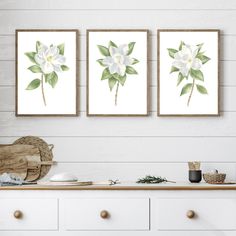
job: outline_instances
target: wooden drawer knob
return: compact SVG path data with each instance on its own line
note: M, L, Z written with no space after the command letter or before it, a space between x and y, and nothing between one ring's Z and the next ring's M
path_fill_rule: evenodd
M186 214L189 219L190 219L194 218L195 214L196 213L192 210L187 211L187 214Z
M109 212L105 210L102 210L100 213L100 217L104 219L110 218L109 217Z
M23 213L19 210L16 210L14 213L14 217L17 219L21 219L23 217Z

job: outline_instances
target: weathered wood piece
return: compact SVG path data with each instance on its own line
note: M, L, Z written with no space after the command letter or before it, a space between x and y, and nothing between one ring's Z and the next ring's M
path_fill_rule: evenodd
M53 157L52 148L53 150L54 145L51 144L49 145L42 139L38 137L32 136L27 136L17 139L14 143L14 144L31 145L38 148L40 152L41 160L42 161L52 161ZM49 171L51 167L51 165L44 165L42 164L40 168L40 175L38 179L40 179L44 177Z
M26 158L22 157L7 157L1 156L0 159L0 174L6 173L10 173L15 175L23 179L26 179L27 173L27 168L28 164ZM1 147L0 149L1 151Z
M0 158L1 164L0 173L9 172L7 173L12 173L28 181L33 181L37 179L39 177L40 173L40 166L42 165L38 164L41 162L40 152L38 148L32 145L24 145L18 144L20 145L0 145Z

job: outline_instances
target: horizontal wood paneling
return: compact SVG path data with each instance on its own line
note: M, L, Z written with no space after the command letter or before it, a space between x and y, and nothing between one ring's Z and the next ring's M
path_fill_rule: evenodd
M236 4L234 0L229 0L225 1L219 0L214 0L214 4L212 4L212 1L200 0L196 1L182 0L174 1L172 0L158 1L158 5L156 0L148 0L148 2L143 1L131 0L128 1L124 0L113 0L112 4L108 4L108 0L101 0L97 1L91 0L84 1L80 0L42 0L38 1L32 0L26 0L22 1L16 0L0 1L0 9L18 9L16 10L25 9L44 9L48 10L55 9L72 9L70 10L79 9L95 10L102 9L108 9L125 10L129 9L133 10L158 9L187 9L185 10L192 9L197 10L202 9L209 10L216 9L225 10L229 10L236 9Z
M0 15L0 22L4 22L0 28L0 34L14 34L15 29L26 28L24 29L37 28L45 28L49 29L60 28L79 28L83 34L85 34L85 30L91 28L137 28L147 28L155 32L157 28L183 28L187 29L196 28L219 28L226 34L236 34L236 29L233 23L236 21L236 16L235 11L220 11L222 10L208 11L180 10L177 12L174 10L144 10L136 11L128 10L124 11L110 10L100 10L95 12L86 10L58 10L49 12L49 11L28 10L17 11L14 10L10 11L2 11Z
M236 137L229 138L221 137L139 137L59 137L42 137L49 144L54 144L55 147L53 151L54 157L56 161L61 162L95 163L155 163L167 162L171 163L186 162L190 160L197 160L203 162L235 162L236 151L235 147ZM0 137L0 143L8 144L12 143L20 137Z
M190 160L199 160L203 162L203 171L215 168L227 173L230 179L236 179L235 143L236 139L236 80L233 72L236 66L236 26L236 0L200 0L196 1L182 0L170 0L162 1L150 0L146 1L128 0L102 0L98 1L90 0L85 1L75 0L23 0L0 0L0 143L11 143L20 136L29 135L42 136L47 142L55 144L54 159L60 163L52 169L49 175L63 171L73 172L82 180L101 180L108 179L135 180L143 175L150 174L161 175L174 180L187 181L187 168L186 162ZM15 65L15 29L21 28L30 29L35 28L60 29L75 28L80 30L80 58L79 62L80 98L80 117L55 117L45 118L15 117L14 113ZM150 116L139 118L104 118L86 117L85 111L86 83L86 29L113 28L130 28L134 29L143 28L150 29L150 90L152 99ZM221 54L220 73L221 95L221 117L163 118L156 117L157 97L157 36L156 30L164 28L216 28L221 30L221 43L220 48ZM161 235L169 236L174 233L162 232ZM189 231L188 235L195 235Z
M220 90L221 96L221 100L220 111L231 111L235 112L236 110L236 87L221 87ZM15 107L15 87L3 86L5 87L0 87L0 112L3 111L14 111ZM157 87L153 87L152 85L149 89L150 93L151 101L150 111L155 112L157 111ZM86 112L86 88L84 85L83 87L79 87L80 99L80 111L85 112Z
M236 112L223 112L220 117L195 117L191 118L187 117L157 117L155 112L148 117L112 117L86 117L84 113L80 114L80 117L15 117L14 112L2 112L0 118L0 124L1 136L21 136L25 135L52 136L114 136L182 136L217 136L221 137L226 136L236 136L236 128L235 124L236 116Z
M221 42L220 49L221 47L220 56L221 60L228 61L234 61L236 60L236 56L234 52L236 51L236 34L235 36L229 35L223 35L225 36L221 36ZM13 36L0 36L0 49L2 52L0 55L0 60L15 60L15 37ZM153 35L149 37L150 47L149 60L157 61L157 35ZM86 59L86 37L82 35L79 39L80 45L79 56L79 60L85 61Z
M0 111L15 111L15 88L13 87L0 87Z
M13 86L15 83L15 62L13 61L0 61L0 86ZM236 80L232 72L236 67L236 61L222 61L220 64L220 84L226 86L236 86ZM157 62L155 61L151 61L150 63L149 61L151 71L150 72L150 85L152 86L156 86L157 84ZM80 61L79 64L80 68L79 73L79 81L81 86L86 86L86 62L84 61Z

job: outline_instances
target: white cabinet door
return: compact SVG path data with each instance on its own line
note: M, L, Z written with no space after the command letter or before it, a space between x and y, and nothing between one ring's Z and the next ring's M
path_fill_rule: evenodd
M28 199L26 198L22 199L17 198L13 199L0 199L0 230L58 230L58 211L57 207L58 207L57 199Z
M65 213L64 217L65 221L65 228L68 230L149 230L149 199L64 199L64 207ZM100 212L107 213L103 219Z
M236 199L158 199L154 210L156 217L155 227L160 230L236 230ZM189 211L189 218L187 215Z

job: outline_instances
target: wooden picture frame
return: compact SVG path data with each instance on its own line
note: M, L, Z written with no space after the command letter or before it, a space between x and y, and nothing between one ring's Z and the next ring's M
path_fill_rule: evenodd
M148 35L149 31L145 29L89 29L87 32L87 110L87 116L102 116L106 117L126 116L137 117L148 116L149 104L149 99L148 92L149 88L148 61ZM128 60L125 69L123 65L116 66L115 62L113 68L109 60L113 60L115 52L122 49L123 50L119 56L123 59ZM134 100L130 99L127 103L125 92L132 94ZM131 90L132 81L134 85L134 90L140 87L141 90L134 92L136 91ZM118 91L120 84L123 90L121 96ZM138 53L140 53L140 57L136 59ZM136 79L137 86L135 89L135 80ZM97 91L102 91L97 95ZM135 103L135 98L139 101ZM111 55L109 51L113 50ZM127 70L128 67L130 71Z
M15 54L16 52L15 68L16 66L15 113L16 116L59 116L78 116L79 112L78 77L78 53L79 45L78 41L79 31L75 29L17 29L15 34L16 44Z
M220 66L220 30L216 29L162 29L157 30L158 66L157 64L158 70L157 86L158 100L157 115L160 116L192 117L197 116L219 116L220 114L219 82ZM189 97L186 99L186 94Z

